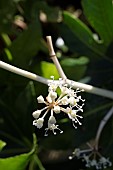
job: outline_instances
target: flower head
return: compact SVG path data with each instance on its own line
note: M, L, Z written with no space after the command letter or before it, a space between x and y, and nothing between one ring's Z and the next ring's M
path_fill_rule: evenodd
M57 130L61 132L60 133L64 132L58 128L58 125L56 125L56 120L55 115L56 115L62 112L66 113L68 116L68 118L72 120L72 123L75 128L77 128L76 124L82 125L80 124L82 123L78 120L82 118L82 116L78 115L78 111L83 112L83 105L84 100L80 97L82 96L78 96L78 93L82 91L78 89L75 92L70 86L68 89L68 86L61 78L57 81L54 80L54 76L50 77L52 78L51 82L48 85L48 94L45 100L41 94L37 99L38 103L42 103L46 105L45 107L40 110L37 110L33 112L32 116L36 119L33 121L33 125L40 129L43 125L45 116L50 113L50 116L48 122L48 126L46 129L45 136L49 135L47 134L48 130L51 130L55 135ZM60 94L59 96L57 92L59 88Z
M69 156L69 158L70 160L74 158L76 156L79 160L79 158L83 159L81 160L85 162L85 166L88 168L95 167L95 169L104 169L108 167L111 167L112 166L112 162L108 159L110 158L106 158L100 154L100 152L90 145L88 145L90 148L83 150L78 149L80 148L76 148L72 154L72 156Z

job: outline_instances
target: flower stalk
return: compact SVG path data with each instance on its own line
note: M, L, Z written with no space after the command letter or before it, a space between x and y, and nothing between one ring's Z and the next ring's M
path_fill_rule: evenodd
M69 79L67 79L65 75L57 58L54 51L52 43L51 36L47 36L48 47L50 55L59 73L60 77L64 79L69 86L73 83L73 89L79 88L80 89L84 89L85 91L86 92L98 95L104 97L111 99L113 99L113 92L109 90L104 89L92 86L92 85L85 84L80 82L73 81ZM51 81L50 79L47 79L38 75L25 70L19 68L6 63L2 61L0 61L0 68L4 69L11 72L25 77L38 82L48 85ZM56 81L57 83L57 80L53 80Z
M46 36L48 46L49 54L52 60L56 67L59 74L61 78L65 80L66 78L67 80L67 78L59 62L57 58L53 47L52 40L51 36Z
M95 149L98 150L98 145L101 134L104 127L110 118L113 114L113 106L101 121L99 126L97 132L95 140Z
M81 159L85 162L85 166L89 168L91 167L95 167L97 170L99 169L103 169L104 167L104 169L108 167L111 167L112 166L112 162L109 159L109 158L104 157L99 151L99 150L98 146L100 137L103 129L106 124L113 114L113 106L109 111L104 117L101 121L97 131L97 133L93 143L94 143L93 145L88 142L86 143L88 147L87 149L82 150L78 148L76 148L73 152L71 156L69 156L69 158L70 160L74 158L76 156L78 159L83 158Z

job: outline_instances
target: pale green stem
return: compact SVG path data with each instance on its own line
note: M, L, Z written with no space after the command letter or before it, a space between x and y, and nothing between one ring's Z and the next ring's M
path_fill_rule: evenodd
M9 71L17 74L25 77L36 81L40 82L44 84L48 84L48 80L42 77L35 74L22 69L16 67L6 63L2 61L0 61L0 68L2 68Z
M66 82L69 86L71 86L76 89L77 88L86 90L84 91L87 92L98 95L112 99L113 99L113 92L108 90L96 87L95 87L91 85L86 84L79 82L78 82L71 80L67 79Z
M38 166L40 170L45 170L45 169L42 164L37 155L35 153L34 158L34 159Z
M51 36L46 36L48 46L49 52L49 54L52 60L56 67L59 74L61 78L65 80L66 78L67 80L67 78L59 62L57 58L53 47L52 40Z
M97 132L95 140L96 145L95 147L98 151L98 145L101 134L104 127L110 118L113 114L113 106L101 121L99 126Z
M44 78L35 74L24 70L11 65L6 63L2 61L0 61L0 68L2 68L9 71L25 77L36 81L39 82L40 82L47 85L51 82L51 80ZM72 86L73 84L73 88L77 89L76 88L84 89L86 92L94 94L105 97L112 99L113 99L113 92L111 91L99 88L86 84L78 82L77 82L67 79L66 82L69 86ZM56 81L58 80L53 80Z

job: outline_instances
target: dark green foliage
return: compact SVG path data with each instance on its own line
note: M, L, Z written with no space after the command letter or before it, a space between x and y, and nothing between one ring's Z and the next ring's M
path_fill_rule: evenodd
M113 9L112 0L83 0L79 2L82 7L82 17L78 18L74 17L74 12L70 13L67 9L61 8L57 5L51 6L50 1L40 0L0 0L0 59L8 63L37 74L46 78L50 78L51 74L55 76L55 80L59 78L56 68L49 58L47 46L45 39L47 35L51 35L53 39L53 43L56 53L59 57L61 65L68 78L86 83L113 91ZM83 125L76 130L73 128L71 123L65 115L58 116L58 122L65 133L54 136L50 135L47 139L43 136L44 132L44 127L42 130L36 129L32 126L32 112L40 107L37 103L36 99L38 95L42 95L46 97L47 93L47 86L37 82L32 81L28 79L4 70L0 68L0 158L0 170L36 170L34 169L44 170L42 165L37 156L39 154L40 158L46 169L48 164L53 165L55 170L55 163L58 163L58 169L60 170L59 162L63 162L64 169L66 169L65 163L68 162L68 158L70 151L85 144L86 142L94 139L100 122L113 104L112 100L86 93L80 94L86 99L83 116L84 116ZM112 117L105 127L102 133L99 144L103 155L109 157L113 160L113 128ZM58 37L62 37L65 43L63 47L57 47L55 43ZM58 155L57 159L51 156L48 156L53 150L58 151ZM21 18L22 24L26 24L24 28L22 25L15 24L16 18ZM66 158L62 158L60 151L68 153ZM43 155L47 158L47 162L43 159ZM38 140L38 148L36 143ZM37 136L33 135L34 132Z

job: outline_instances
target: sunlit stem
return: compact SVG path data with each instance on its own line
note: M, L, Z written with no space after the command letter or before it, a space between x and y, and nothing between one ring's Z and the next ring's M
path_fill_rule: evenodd
M52 80L48 79L45 78L37 75L28 71L21 69L6 63L2 61L0 61L0 68L2 68L13 73L17 74L35 81L48 85ZM64 81L66 82L68 86L72 86L73 84L73 89L79 88L80 89L84 89L84 91L90 93L105 97L110 98L108 99L113 99L113 92L108 90L103 89L95 87L91 85L86 84L74 81L67 79ZM56 81L57 83L57 80L53 80Z
M92 86L92 85L85 84L80 82L78 82L71 80L67 79L66 82L69 86L72 84L73 84L73 89L79 88L80 89L84 89L85 92L87 92L98 95L112 99L113 99L113 92L109 90L104 89Z
M59 62L57 58L53 47L52 40L51 36L46 36L48 46L49 52L49 54L52 60L56 67L59 74L61 78L65 80L66 78L67 80L67 78Z
M6 63L2 61L0 61L0 68L2 68L9 71L22 76L36 81L46 84L48 84L48 80L42 77L35 74L22 69L16 67Z

